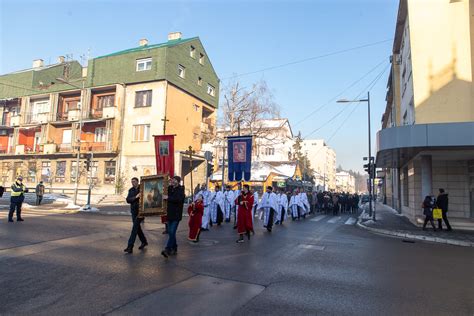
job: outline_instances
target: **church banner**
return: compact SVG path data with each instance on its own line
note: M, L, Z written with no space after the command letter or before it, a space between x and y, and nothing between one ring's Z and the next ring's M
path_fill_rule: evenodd
M228 175L229 181L250 181L251 175L251 168L252 146L252 136L227 136L228 144Z
M156 164L157 174L168 174L170 178L174 176L174 135L154 135L155 147Z

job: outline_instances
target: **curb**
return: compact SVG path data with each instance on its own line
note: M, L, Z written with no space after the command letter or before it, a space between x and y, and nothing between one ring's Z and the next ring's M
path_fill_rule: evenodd
M443 238L418 235L413 234L409 233L405 233L397 232L389 230L370 227L362 224L360 220L358 220L357 224L360 228L376 233L382 234L388 236L399 238L405 238L433 242L437 243L453 245L467 247L474 247L474 242L459 241L459 240Z

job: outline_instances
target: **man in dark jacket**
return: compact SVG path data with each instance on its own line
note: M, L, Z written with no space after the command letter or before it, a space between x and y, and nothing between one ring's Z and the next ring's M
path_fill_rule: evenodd
M437 198L436 203L437 207L441 209L442 211L442 220L438 218L438 229L442 231L442 221L443 219L445 223L448 231L451 231L452 229L449 222L447 217L448 207L448 194L444 192L446 191L444 189L440 188L439 190L439 194Z
M170 184L168 188L168 195L163 195L163 199L167 200L167 209L168 231L168 240L165 249L161 253L166 259L170 255L175 255L177 251L176 233L178 228L179 222L181 221L185 197L184 191L184 187L180 185L181 179L179 176L175 176L170 179Z
M127 253L132 253L134 245L137 236L137 234L141 242L139 249L142 250L148 245L147 240L145 236L141 227L141 223L144 219L138 217L139 207L139 196L140 198L139 182L138 178L134 177L131 181L133 187L129 189L126 201L130 204L130 208L132 219L133 224L131 234L128 241L128 246L123 251Z
M8 220L9 222L13 222L13 215L16 208L16 213L17 221L19 222L24 221L21 216L21 210L22 204L25 198L24 194L28 192L28 190L22 182L23 178L19 176L16 181L11 187L10 210L9 208Z

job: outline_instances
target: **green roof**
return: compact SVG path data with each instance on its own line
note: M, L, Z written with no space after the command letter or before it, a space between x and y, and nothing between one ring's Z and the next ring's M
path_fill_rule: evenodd
M151 45L146 45L128 49L101 56L94 58L97 59L107 57L115 56L123 54L125 54L133 52L137 52L156 48L169 47L185 43L199 38L197 37L192 37L194 38L182 39L170 40L164 43L155 44Z

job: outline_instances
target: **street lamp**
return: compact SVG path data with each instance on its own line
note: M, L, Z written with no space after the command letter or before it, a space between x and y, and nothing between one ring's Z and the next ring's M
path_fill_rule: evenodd
M83 120L82 109L84 98L85 81L83 78L82 83L82 87L80 87L71 83L65 79L63 78L56 78L56 80L60 82L71 86L76 88L81 89L81 106L77 108L79 108L79 127L78 146L78 150L76 160L76 175L74 193L74 197L73 201L76 206L77 203L78 188L79 182L79 170L81 142Z
M344 99L337 100L337 103L344 103L363 102L367 102L368 116L368 155L369 163L368 161L369 171L369 209L371 214L372 214L372 218L375 222L375 207L372 213L372 186L376 183L371 183L372 175L372 167L371 144L371 130L370 107L370 92L367 92L367 98L363 99L350 100ZM373 177L374 179L375 181L375 177ZM375 190L375 185L374 188Z

